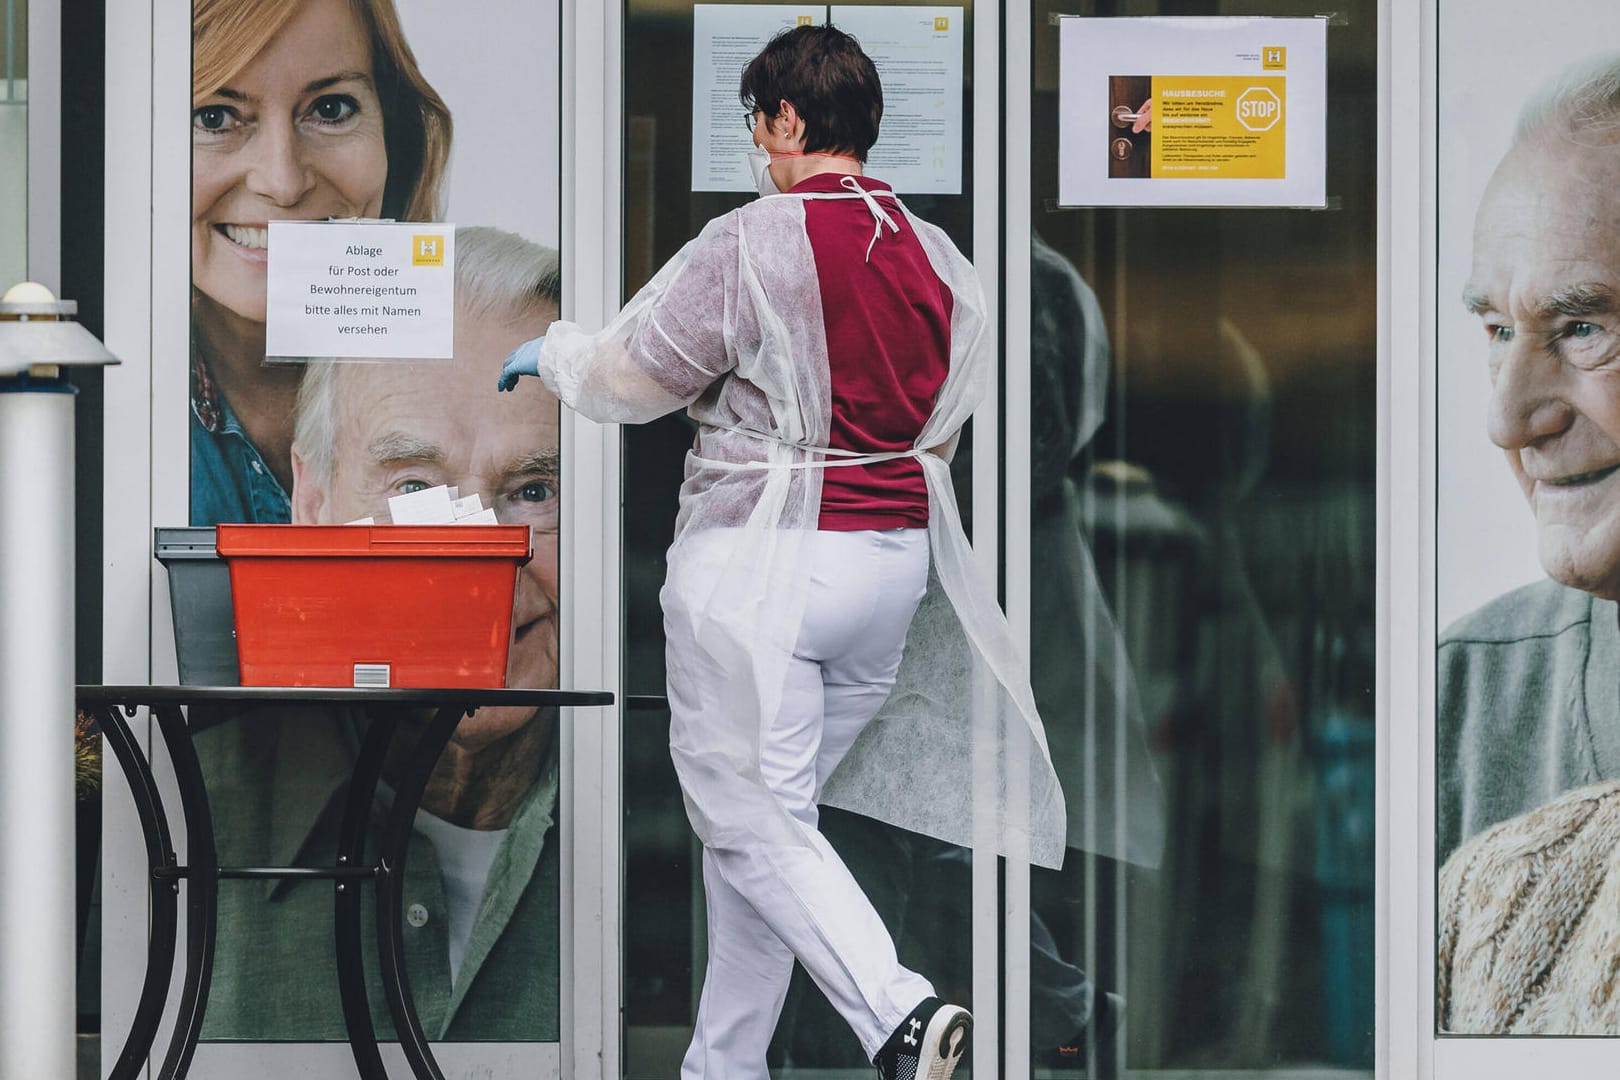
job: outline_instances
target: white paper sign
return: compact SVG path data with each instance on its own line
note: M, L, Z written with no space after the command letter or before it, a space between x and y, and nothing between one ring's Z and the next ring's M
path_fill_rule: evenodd
M745 111L737 98L744 68L778 32L804 24L819 25L825 21L825 4L694 4L693 88L692 93L692 191L754 191L746 159L754 144L744 121Z
M830 23L855 37L878 69L883 89L884 111L878 140L869 153L865 171L903 193L960 194L962 189L964 19L962 6L915 6L832 5Z
M453 347L454 295L454 225L417 223L271 221L269 225L266 352L269 359L340 358L375 359L450 359Z
M1318 207L1325 206L1327 18L1170 17L1110 18L1064 17L1060 24L1059 203L1070 206L1261 206Z

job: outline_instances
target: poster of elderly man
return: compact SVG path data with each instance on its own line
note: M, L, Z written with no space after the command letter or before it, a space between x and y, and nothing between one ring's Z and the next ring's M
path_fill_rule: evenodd
M341 524L373 513L389 495L445 484L479 495L503 523L530 525L534 556L519 570L506 682L509 686L554 687L558 668L559 410L544 387L524 386L523 400L489 399L501 362L515 345L547 328L556 316L556 252L491 227L457 229L457 324L452 362L374 364L311 361L303 376L294 416L292 516L294 524ZM407 957L416 1004L430 1037L457 1041L558 1039L559 874L557 730L552 710L483 707L463 720L428 784L406 868ZM362 710L291 709L278 706L227 719L196 734L223 855L233 859L324 866L335 858L343 797L361 737L375 716ZM218 954L204 1035L215 1038L311 1041L345 1037L333 951L308 945L331 934L330 893L317 882L294 880L220 893ZM370 996L378 1031L392 1030L376 984ZM428 717L397 717L408 742Z
M1620 1035L1620 997L1611 971L1619 960L1613 866L1620 851L1620 539L1620 52L1586 57L1517 30L1523 10L1513 5L1442 3L1439 111L1438 360L1436 774L1437 951L1436 1028L1443 1035ZM1620 14L1610 6L1555 0L1547 18L1583 26L1582 40L1616 40Z
M529 525L533 557L519 570L505 686L552 689L558 680L560 405L538 382L503 398L493 392L503 358L519 343L542 334L560 314L560 106L534 73L558 68L559 0L490 0L470 19L464 8L425 0L194 0L191 137L191 345L189 363L189 524L342 524L369 516L387 523L389 497L442 485L479 497L501 523ZM487 707L464 719L430 779L414 833L405 884L404 932L413 997L429 1038L456 1042L556 1042L559 1038L559 764L554 711ZM454 357L447 362L265 361L270 223L337 218L456 223ZM347 777L375 711L282 707L193 719L223 860L308 866L332 863ZM334 970L330 889L295 879L221 891L217 950L204 1039L315 1043L346 1037ZM392 1038L379 972L367 971L377 1031ZM384 763L379 807L387 803L399 775L393 760ZM407 741L426 717L392 716Z

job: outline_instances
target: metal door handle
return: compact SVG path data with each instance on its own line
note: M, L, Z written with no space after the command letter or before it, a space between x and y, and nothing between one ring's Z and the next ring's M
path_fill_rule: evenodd
M1121 129L1129 127L1143 117L1140 113L1131 111L1129 107L1121 105L1113 110L1112 115L1114 126Z

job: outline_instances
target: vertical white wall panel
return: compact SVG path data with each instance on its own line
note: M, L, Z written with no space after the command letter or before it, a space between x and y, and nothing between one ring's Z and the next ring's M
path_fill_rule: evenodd
M972 152L974 261L986 292L988 334L999 337L1001 301L1002 156L1003 98L1002 72L1003 12L1000 0L981 0L974 8L973 77L973 143ZM976 1075L997 1076L1000 1065L1000 901L995 836L999 823L993 820L988 807L976 804L975 841L971 867L972 999L977 1019L972 1046L972 1065ZM972 418L973 437L978 448L972 463L972 498L975 507L973 545L981 577L993 582L998 574L999 538L994 511L999 499L1001 456L998 382L991 379L985 400ZM994 768L994 747L976 748L975 777ZM1028 97L1028 87L1009 82L1006 91Z
M1433 4L1403 5L1384 0L1379 7L1379 203L1380 289L1379 426L1378 769L1379 773L1377 1059L1379 1075L1428 1078L1432 1073L1433 987L1433 628L1433 319L1424 297L1433 294L1434 63Z
M143 683L149 678L151 393L150 276L151 265L152 11L150 0L128 0L107 6L107 40L120 45L107 51L104 240L106 290L104 340L122 364L107 369L105 377L103 539L103 680L110 683ZM102 1074L108 1075L132 1020L145 963L147 914L145 858L133 803L117 767L108 767L103 786L102 935Z
M622 937L622 828L621 755L623 695L614 708L579 710L564 728L563 753L569 779L563 812L574 824L563 858L565 889L563 912L563 1025L565 1074L583 1080L607 1080L620 1076ZM563 215L564 317L592 329L602 326L620 306L622 133L624 129L621 88L622 6L587 0L568 0L563 9ZM620 490L620 440L617 426L594 424L565 409L563 431L563 632L562 685L621 691Z

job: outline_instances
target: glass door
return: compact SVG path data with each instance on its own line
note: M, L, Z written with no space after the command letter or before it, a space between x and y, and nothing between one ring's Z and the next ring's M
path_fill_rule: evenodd
M961 251L974 258L976 215L994 215L994 205L976 205L973 106L977 6L970 0L950 5L693 3L688 0L628 0L625 6L624 297L628 298L710 220L757 197L744 158L752 142L737 95L743 65L778 31L805 19L836 24L854 34L873 56L886 90L885 130L903 133L924 87L893 43L895 20L924 18L950 80L927 90L951 116L908 144L901 133L888 138L899 147L886 156L881 135L867 174L894 183L910 211L942 227ZM686 818L669 754L660 588L675 521L684 458L694 439L692 422L680 414L622 429L624 633L624 1077L659 1078L675 1075L691 1035L706 958L705 914L698 845ZM822 808L821 828L882 915L905 964L927 973L952 1000L972 1002L971 862L968 852L834 808ZM871 1067L857 1041L800 968L795 969L770 1057L775 1076L864 1075ZM952 471L964 509L970 505L973 453L967 442Z
M1010 117L1028 116L1028 177L1009 199L1008 249L1027 259L1027 310L1010 301L1008 368L1008 535L1009 615L1028 624L1034 688L1069 805L1069 856L1061 870L1029 872L1027 962L1017 959L1031 1076L1371 1075L1374 1059L1377 316L1377 4L1343 6L1327 30L1327 208L1318 210L1151 205L1105 208L1064 205L1061 172L1074 166L1062 147L1065 16L1163 16L1162 28L1188 16L1316 16L1308 4L1036 2L1027 23L1029 72L1015 69L1022 43L1009 39ZM1111 105L1113 156L1108 174L1163 188L1149 143L1171 129L1142 104L1155 99L1147 78ZM1009 123L1009 157L1025 134Z

